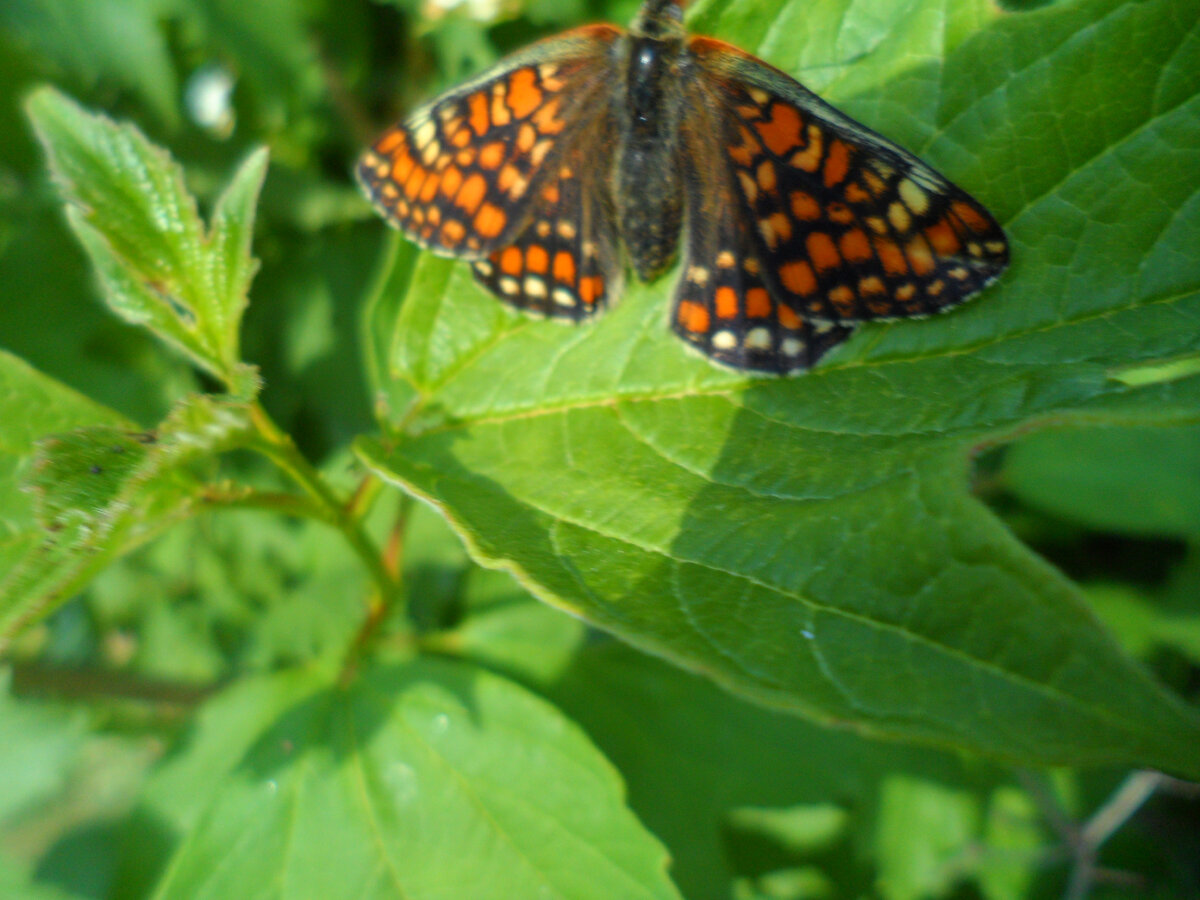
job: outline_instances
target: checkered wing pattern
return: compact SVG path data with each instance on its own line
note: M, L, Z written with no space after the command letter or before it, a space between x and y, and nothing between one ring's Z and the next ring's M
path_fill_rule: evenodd
M923 316L955 306L993 281L1008 264L1008 246L1000 226L977 201L910 154L834 109L782 72L724 42L697 37L689 45L700 66L707 92L723 110L719 124L726 167L733 173L748 219L753 223L763 278L770 293L805 320L844 323Z
M472 264L478 280L505 302L534 315L579 321L595 316L620 294L623 275L611 195L604 178L611 168L612 142L606 139L608 121L602 114L572 138L539 191L524 229L509 245Z
M687 199L686 242L681 277L676 289L672 317L673 330L690 345L720 363L736 369L782 374L811 367L829 350L846 339L854 329L826 322L815 323L802 319L787 305L776 300L763 279L763 258L746 217L740 213L742 203L729 168L713 157L711 134L702 130L687 134L684 180ZM697 117L703 115L702 98L696 98Z
M435 253L479 260L508 244L522 231L536 201L559 175L564 139L578 131L578 124L608 108L608 52L621 30L601 25L579 29L535 44L464 85L442 95L382 135L360 160L356 174L379 211L410 239Z

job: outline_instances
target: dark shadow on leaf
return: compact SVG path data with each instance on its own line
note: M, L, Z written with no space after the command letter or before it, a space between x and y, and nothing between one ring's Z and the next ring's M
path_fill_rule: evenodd
M111 889L105 896L126 898L149 896L166 867L181 838L176 828L145 807L140 805L121 823L118 840L116 866Z

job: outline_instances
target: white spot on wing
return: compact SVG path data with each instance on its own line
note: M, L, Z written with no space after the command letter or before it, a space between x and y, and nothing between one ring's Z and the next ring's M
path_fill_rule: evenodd
M422 148L432 140L436 133L436 124L431 120L426 118L415 126L414 134L414 144Z
M913 212L919 215L924 214L929 208L929 197L914 181L908 178L904 178L899 183L898 188L901 199Z
M721 350L733 350L737 345L737 340L736 336L732 331L726 330L720 330L713 334L712 341L714 348Z
M769 350L771 346L771 336L769 330L765 328L759 327L750 330L745 336L744 343L747 348L755 350Z

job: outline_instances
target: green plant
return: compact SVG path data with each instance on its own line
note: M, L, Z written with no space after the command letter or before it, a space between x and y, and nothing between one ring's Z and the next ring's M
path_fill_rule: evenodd
M1073 865L1056 870L1076 897L1098 882L1097 848L1167 777L1200 778L1200 716L1127 654L1132 649L1180 688L1199 659L1200 506L1194 474L1200 432L1200 150L1200 3L1084 0L1006 16L985 2L696 4L690 25L755 50L934 163L989 204L1011 235L1015 262L1001 283L964 309L931 321L865 328L812 374L777 381L741 377L686 354L663 324L668 279L635 288L602 321L577 331L517 316L477 289L464 265L423 255L378 225L346 181L368 63L407 57L370 48L372 27L406 20L371 4L97 3L82 26L102 36L129 21L151 36L141 54L99 54L92 72L41 16L73 6L29 2L0 15L11 90L53 68L78 93L123 84L117 101L191 156L187 170L134 126L86 111L55 88L38 87L24 101L58 191L42 190L32 152L7 158L1 231L11 344L62 380L0 353L0 513L0 645L12 660L13 688L3 702L0 817L20 852L0 856L0 887L18 895L153 896L742 897L1045 895L1056 883L1040 871L1059 837ZM244 80L238 141L188 140L168 86L204 52L216 54ZM81 295L83 263L46 212L61 199L110 309L170 349L143 340L62 305L20 325L14 314ZM464 54L482 62L504 38L457 14L432 33L425 50L448 78ZM1149 848L1132 836L1114 852L1163 896L1189 888L1188 873L1159 873L1180 842ZM1095 558L1093 534L1119 534L1128 553L1154 550L1150 568ZM34 853L38 803L57 795L59 844ZM332 298L365 298L357 338ZM93 886L81 876L89 852L107 858ZM77 786L83 752L103 778ZM524 26L561 14L531 3ZM1008 767L1060 770L1014 780ZM78 352L56 357L55 332ZM625 643L601 638L560 607Z

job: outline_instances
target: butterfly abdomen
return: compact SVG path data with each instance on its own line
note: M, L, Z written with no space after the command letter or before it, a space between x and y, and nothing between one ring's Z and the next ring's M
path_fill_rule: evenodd
M615 164L613 193L616 200L620 232L635 270L642 280L650 280L669 269L676 255L683 214L683 194L678 165L680 100L677 68L681 59L682 44L680 40L633 37L626 40L627 56L622 67L626 81L614 104L622 133Z

